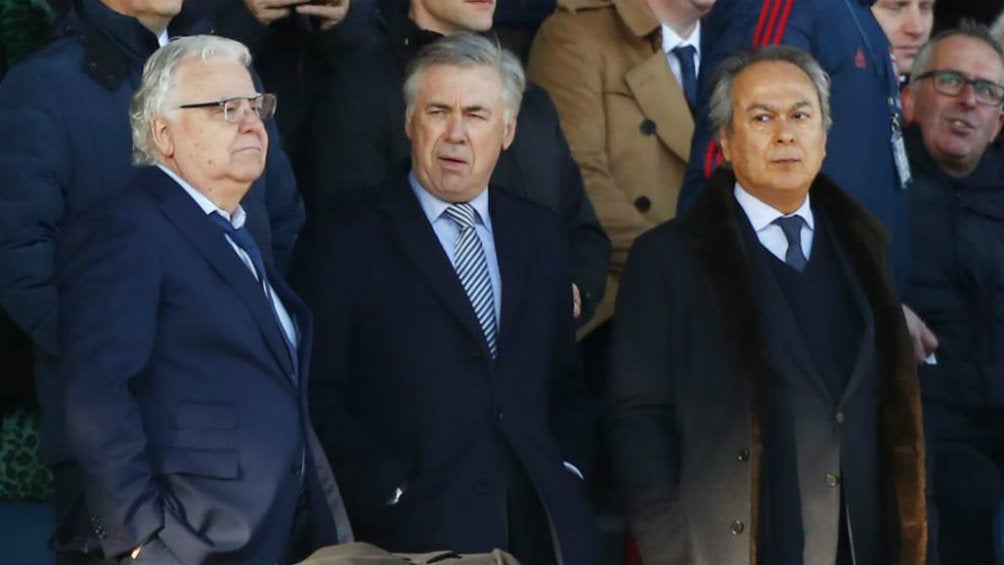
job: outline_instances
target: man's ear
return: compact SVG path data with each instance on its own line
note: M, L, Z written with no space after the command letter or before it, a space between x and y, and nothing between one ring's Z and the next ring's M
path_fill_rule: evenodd
M413 111L409 111L411 112L406 112L405 121L405 129L406 137L410 140L412 139L412 135L413 131L412 124Z
M513 141L516 131L516 127L517 121L514 116L510 121L505 124L505 129L503 135L503 142L502 146L503 150L508 149Z
M158 153L165 157L172 157L174 153L175 149L172 135L170 131L168 121L162 116L154 116L150 121L151 138Z
M910 124L914 121L915 103L915 97L916 95L912 88L912 85L907 84L901 92L902 107L904 119L906 124Z
M718 144L721 149L724 160L731 163L731 154L728 135L724 128L722 128L718 131L717 140Z

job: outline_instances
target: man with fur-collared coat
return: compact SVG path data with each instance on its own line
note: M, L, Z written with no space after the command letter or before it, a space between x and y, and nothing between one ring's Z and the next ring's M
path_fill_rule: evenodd
M873 216L820 173L829 121L827 76L805 52L781 46L733 55L722 64L712 98L712 117L730 167L717 171L692 211L641 236L633 246L621 285L613 334L610 435L615 474L629 524L646 563L924 563L927 543L923 438L916 371L900 305L891 287L886 262L887 232Z

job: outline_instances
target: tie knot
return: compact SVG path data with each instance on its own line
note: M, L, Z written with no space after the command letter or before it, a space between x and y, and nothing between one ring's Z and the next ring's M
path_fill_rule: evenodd
M794 214L793 216L779 217L774 221L783 231L788 242L789 246L800 245L801 239L801 229L804 222L803 217Z
M476 222L477 213L473 206L468 203L456 203L447 207L445 214L458 225L461 230L473 228Z
M696 49L693 45L681 44L671 50L672 53L680 60L681 64L691 66L693 65L694 57L696 53Z

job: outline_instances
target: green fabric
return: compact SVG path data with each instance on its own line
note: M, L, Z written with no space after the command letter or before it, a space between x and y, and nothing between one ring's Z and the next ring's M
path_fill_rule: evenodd
M44 0L0 0L0 40L3 44L3 50L7 59L6 63L9 67L46 44L50 34L50 26L54 18L54 12Z
M49 500L52 495L52 474L37 458L38 438L38 412L33 410L15 409L4 415L0 427L0 501L40 501Z

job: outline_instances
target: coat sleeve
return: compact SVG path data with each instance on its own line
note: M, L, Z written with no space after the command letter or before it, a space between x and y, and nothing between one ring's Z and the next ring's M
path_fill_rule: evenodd
M60 326L61 380L66 385L65 398L67 445L78 462L84 477L86 507L106 533L101 545L106 556L115 557L143 543L163 527L164 515L160 492L154 480L141 411L132 389L143 384L142 374L151 357L157 330L161 277L155 239L144 236L140 221L101 217L92 222L76 224L68 229L60 255L60 302L63 315Z
M61 110L66 104L51 97L51 81L59 79L39 70L39 65L21 65L11 70L0 86L0 184L0 303L17 325L31 336L34 343L49 355L55 356L57 349L57 296L53 280L55 244L66 209L66 191L73 173L71 149L63 128Z
M815 33L812 15L815 11L814 0L790 0L785 10L779 9L781 3L773 0L739 0L718 4L702 23L701 47L702 51L699 76L699 91L694 133L691 145L691 152L677 206L677 215L691 209L705 185L705 181L722 162L708 115L710 94L715 72L720 63L734 52L758 46L785 44L813 53L815 47L812 42Z
M353 250L366 249L361 234L338 235L338 230L327 230L317 239L305 240L305 246L298 248L292 276L293 285L314 314L314 353L310 372L309 399L310 412L316 433L338 481L353 523L364 529L375 520L398 486L404 486L409 476L409 468L396 451L375 435L367 424L355 416L351 403L353 379L365 376L352 368L353 355L364 357L375 354L354 338L362 321L357 306L365 300L365 283L357 274L365 268L365 260L354 256Z
M525 93L521 113L533 115L536 122L550 128L545 134L547 138L535 140L537 146L550 148L544 153L554 160L536 165L543 167L559 167L558 174L560 186L557 191L558 197L556 211L564 221L569 231L570 269L572 280L579 288L582 296L582 311L575 324L581 326L590 319L597 303L602 299L605 289L610 253L610 241L600 224L592 203L587 195L579 165L573 157L561 125L554 103L542 88L531 84Z
M610 447L617 489L624 504L625 515L646 562L666 561L667 533L682 526L674 522L679 513L673 513L679 479L679 441L676 424L675 394L671 367L673 306L669 296L669 282L663 257L668 251L652 236L660 232L650 232L637 239L630 253L619 290L612 333L611 368L608 384L609 411L607 420L607 438Z
M602 46L584 30L577 27L573 17L566 13L559 12L546 21L537 33L528 64L528 76L545 89L554 101L573 156L580 167L586 192L596 210L600 223L611 240L615 267L622 268L633 238L657 225L642 214L626 196L625 191L617 185L612 173L607 144L608 136L606 121L605 90Z

